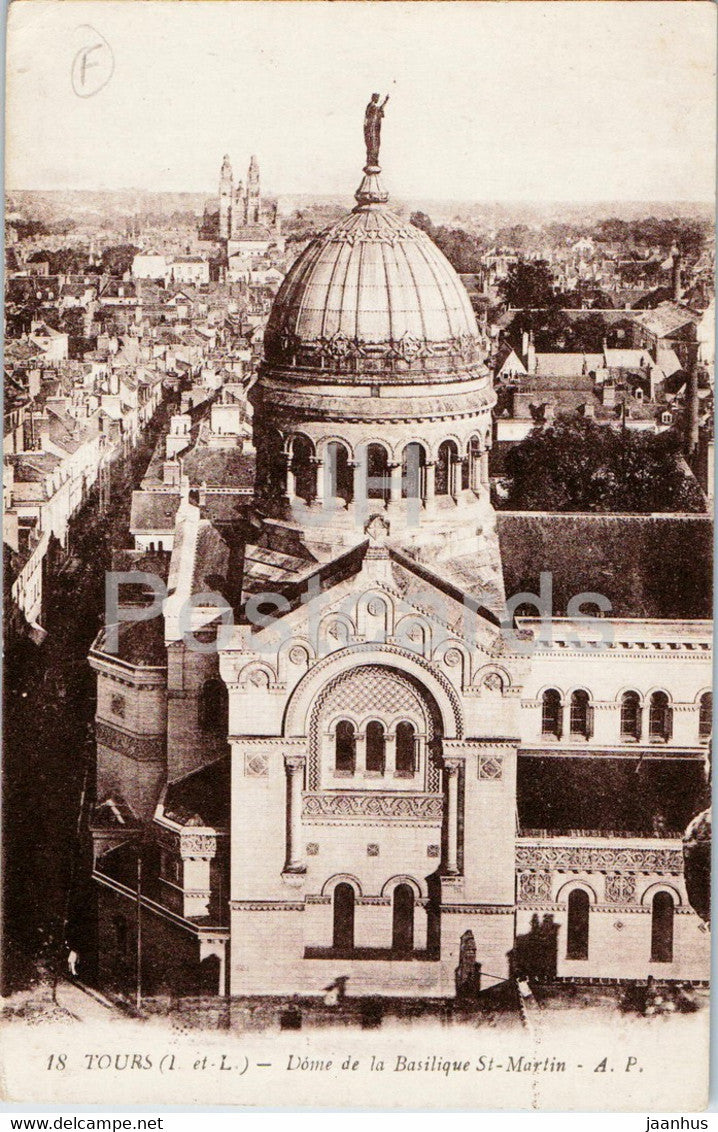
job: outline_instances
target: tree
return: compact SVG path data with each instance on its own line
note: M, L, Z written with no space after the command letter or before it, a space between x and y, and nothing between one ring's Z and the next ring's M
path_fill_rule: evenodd
M511 265L507 277L500 285L500 291L508 307L513 308L551 308L555 302L555 295L552 276L549 266L544 260L525 261L520 259L517 263Z
M558 417L552 426L533 429L526 439L510 450L506 457L506 508L528 510L612 512L700 512L705 510L705 502L696 481L680 466L680 438L673 432L653 433L618 430L590 419L566 414Z
M110 275L121 277L130 270L135 255L139 250L136 246L129 244L122 244L109 247L103 250L101 257L103 269Z

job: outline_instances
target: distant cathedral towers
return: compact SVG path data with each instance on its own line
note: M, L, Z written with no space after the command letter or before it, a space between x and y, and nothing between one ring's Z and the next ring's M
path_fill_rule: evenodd
M219 239L229 239L231 232L231 228L233 189L233 175L229 156L225 155L223 161L220 174L219 199Z
M219 198L218 236L220 240L236 239L242 235L242 229L251 226L261 225L274 227L276 220L276 208L265 207L261 198L260 171L257 157L253 155L250 160L245 188L244 184L240 179L235 189L232 168L229 157L225 155L220 171Z

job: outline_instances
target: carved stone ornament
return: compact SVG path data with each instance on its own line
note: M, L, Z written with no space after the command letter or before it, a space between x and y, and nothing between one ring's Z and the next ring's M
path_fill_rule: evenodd
M447 666L452 667L456 667L461 664L462 658L462 653L457 648L449 648L444 655L444 661Z
M268 758L266 754L262 753L246 753L244 771L245 777L254 778L264 778L268 777Z
M419 821L440 822L443 814L443 797L435 795L400 793L382 793L372 792L338 794L317 792L304 794L302 817L307 820L335 819L354 820Z
M630 903L635 900L636 888L636 884L635 877L631 875L623 875L619 874L607 876L605 882L605 901L608 903L614 903L621 904Z
M537 901L550 901L551 895L551 878L549 873L521 873L519 877L519 903L529 903Z
M479 779L488 780L501 780L503 771L503 760L501 756L497 755L480 755L478 762L478 775Z
M289 661L294 665L301 666L307 664L309 659L307 651L304 647L298 645L293 647L289 650L288 657Z
M483 682L484 686L490 691L495 692L503 692L503 681L501 677L498 673L489 673L485 678Z

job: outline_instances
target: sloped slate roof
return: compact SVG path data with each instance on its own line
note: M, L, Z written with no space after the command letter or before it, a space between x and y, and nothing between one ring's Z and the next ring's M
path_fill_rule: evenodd
M167 817L182 824L197 824L198 817L205 826L217 829L228 828L230 815L230 780L231 768L229 756L225 756L169 785L165 796L164 811Z
M551 571L553 587L553 615L565 617L567 604L573 596L586 591L599 592L610 599L614 617L670 619L704 619L712 616L712 524L708 515L571 514L538 512L496 512L507 599L520 592L539 593L540 572Z

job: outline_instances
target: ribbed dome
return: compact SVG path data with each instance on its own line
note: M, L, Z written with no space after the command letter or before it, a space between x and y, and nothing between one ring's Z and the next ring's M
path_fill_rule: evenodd
M283 367L357 373L382 371L381 381L407 380L408 370L429 373L470 367L480 360L478 328L468 295L456 272L424 231L400 219L381 203L362 204L311 242L291 268L275 300L265 334L265 357L268 364Z

